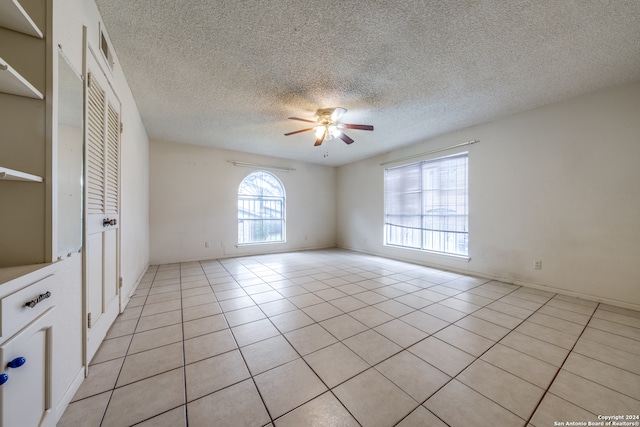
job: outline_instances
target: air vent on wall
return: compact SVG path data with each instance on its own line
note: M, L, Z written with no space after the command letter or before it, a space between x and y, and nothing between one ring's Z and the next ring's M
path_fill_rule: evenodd
M113 69L114 61L113 57L112 50L107 39L104 34L104 32L100 31L100 49L107 63L111 69Z

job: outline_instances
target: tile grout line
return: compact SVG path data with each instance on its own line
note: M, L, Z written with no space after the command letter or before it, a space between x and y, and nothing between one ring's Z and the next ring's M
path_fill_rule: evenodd
M184 415L185 427L188 427L187 407L186 396L186 367L184 355L184 334L183 321L181 322L182 330L182 350L183 362L182 364L184 381L183 394L185 403L174 407L171 407L163 411L135 423L131 426L135 426L143 423L181 407L184 406ZM125 386L146 380L146 379L155 377L180 368L175 368L152 375L127 384ZM179 282L180 280L180 298L181 302L180 307L181 315L181 319L183 319L182 294L182 277L180 273ZM155 348L160 348L176 344L177 342L163 345ZM145 350L138 353L133 354L138 354L149 350ZM154 328L155 329L159 329L162 327ZM171 311L177 311L176 309Z
M298 351L295 347L292 346L292 347L300 357L314 373L314 375L318 376L308 364L304 358ZM247 366L246 361L244 358L244 356L240 350L240 346L238 345L238 350L242 356L248 371L253 381L253 376L248 368L248 364ZM305 402L300 405L283 414L279 417L277 418L280 418L285 415L297 409L301 406L309 402ZM331 392L338 401L340 401L335 395L332 390L332 389L327 386L321 378L320 377L320 381L327 387L327 391ZM266 316L266 314L258 304L253 300L252 296L248 294L248 295L260 309L265 315L267 319L269 319L273 326L275 327L268 316ZM254 380L254 385L256 385L256 389L258 390L258 394L259 393L262 400L266 410L268 411L268 409L257 386L257 385ZM223 269L224 267L229 273L234 280L240 287L244 289L244 287L236 281L232 274L223 264ZM291 344L288 340L284 335L284 334L279 331L277 327L276 328L280 333L281 336L291 345ZM223 388L224 389L232 386L239 383L239 382L232 384ZM268 413L272 423L274 420L271 416L269 411ZM345 408L350 415L353 416L350 411L346 408ZM314 292L310 291L305 288L305 290L307 290L307 293L312 293ZM301 308L296 306L296 307L298 310L302 310ZM319 324L320 323L314 320L315 324ZM329 303L329 301L323 300L323 302ZM229 329L232 333L231 327L229 325ZM375 367L374 366L370 366L369 370L370 369ZM373 290L368 289L367 291L373 291ZM288 298L283 296L284 299L288 299ZM150 418L153 418L158 415L161 415L159 414L158 414L153 417ZM374 329L372 328L368 328L368 330ZM316 398L318 396L315 396L312 400ZM214 292L214 297L215 295L215 291L211 290ZM185 393L186 391L186 384L185 386ZM184 337L183 339L183 345L184 343ZM236 345L238 344L237 341L236 340ZM185 382L186 380L186 374L185 376ZM320 395L327 393L325 392ZM234 342L235 340L235 335L234 337ZM224 312L221 313L224 315ZM344 313L342 314L346 314L348 313ZM225 319L226 321L226 317L225 315ZM331 288L331 285L327 285L330 286ZM366 291L362 291L365 292L367 292ZM340 339L339 342L341 342ZM354 419L356 418L354 417L353 417ZM234 311L236 310L231 310ZM263 341L265 340L260 340ZM271 368L274 369L276 368ZM209 393L212 394L214 393ZM174 409L176 408L171 408ZM391 299L390 297L389 299ZM250 321L249 323L251 323ZM299 327L298 329L300 329ZM259 340L258 342L260 342ZM232 349L231 351L233 351ZM281 364L280 366L282 366ZM165 412L167 412L166 410ZM268 286L268 283L267 284ZM370 305L371 307L371 304ZM184 349L184 346L183 347ZM186 402L186 399L185 400Z
M549 392L550 388L551 388L566 362L573 352L578 342L584 333L592 319L600 304L599 302L594 309L589 319L586 323L583 328L573 345L569 351L544 392L538 402L533 411L529 417L526 425L531 424L532 419L536 413L542 402ZM587 412L591 412L584 408Z
M450 322L449 324L429 335L421 340L411 345L414 345L422 341L430 336L432 336L436 333L450 326L456 324L454 323L456 322L471 315L473 313L468 313L460 319L456 320L455 322ZM437 304L441 301L443 301L450 298L454 298L456 294L457 295L465 292L469 290L462 290L451 288L459 292L454 295L443 295L443 296L447 297L442 300L438 301L433 301L427 300L431 302L431 304L429 304L426 306L425 307L432 305ZM306 360L291 343L283 333L280 333L285 339L300 356L300 357L314 373L315 375L315 372L308 364ZM377 363L375 364L377 365L387 360L403 351L407 350L409 348L407 347L408 348L403 348L399 351L394 353L393 354ZM511 290L510 292L504 294L499 298L495 300L491 301L493 302L497 301L505 296L506 296L512 293L521 288L523 287L521 286ZM321 378L320 379L323 383L334 396L337 400L337 396L333 393L333 389L327 386ZM487 281L477 285L470 289L481 286L488 283L492 281L493 280L487 280ZM372 330L377 333L380 333L374 330L375 327L369 327L366 324L364 325L368 327L367 330L365 331L363 331L360 333L365 332L371 330ZM372 365L367 362L369 364L369 368L366 370L371 369L373 369L377 371L375 372L380 372L375 367L375 365ZM346 382L352 378L360 374L360 373L343 381L339 384L334 387L334 388ZM361 293L368 292L372 292L379 293L374 291L376 290L374 289L365 289L367 290L360 292ZM335 338L338 339L338 342L342 343L342 340L341 340L336 337L329 331L326 331ZM444 282L439 284L433 284L435 285L429 287L438 286L446 286L443 284L447 282ZM417 309L413 307L407 306L413 309L412 313L417 311L421 311L421 309ZM309 402L304 402L304 403L295 408L288 412L287 413L291 412L296 409L305 404ZM349 315L349 316L349 317L357 321L358 320L350 316L349 313L350 312L343 312L343 314ZM394 320L401 320L397 318L392 316L393 318L393 319L388 321L388 322L383 322L383 324L391 321ZM390 380L385 376L381 372L381 374L395 385L397 386L394 382ZM324 303L328 303L332 305L330 301L324 300L323 301ZM378 289L387 286L391 286L389 285L384 285L377 288L375 289ZM312 291L308 291L305 287L305 291L306 289L308 294L309 293L316 294ZM314 324L318 324L321 328L320 322L314 321ZM393 300L395 299L391 298L385 296L386 299L387 297L387 300ZM418 407L421 406L421 403L417 401L418 405L414 410ZM266 312L265 314L261 307L259 307L259 304L255 304L262 310L266 317ZM296 306L297 309L303 311L301 307ZM370 307L373 307L373 304L369 304L366 306ZM364 279L361 281L372 280L370 279ZM476 335L473 331L467 331ZM353 416L349 410L345 407L349 413ZM334 286L328 285L331 288L335 288ZM409 292L405 294L411 294L414 292ZM491 303L481 307L484 308ZM525 318L524 320L518 324L518 325L526 320ZM447 320L441 319L442 320L446 322L448 322ZM339 398L338 400L342 405L342 403ZM448 308L453 310L458 311L449 307ZM302 327L300 328L296 328L296 330L299 329L304 328ZM284 298L288 300L288 298L283 296ZM315 351L319 351L323 349L319 349ZM266 318L270 320L269 316ZM276 328L278 331L280 330L276 327ZM425 288L423 288L419 290L425 289ZM380 295L384 296L385 295L379 294ZM250 297L251 297L251 295L247 295ZM389 340L392 342L393 342L393 340ZM383 277L387 277L385 276L380 276ZM418 291L413 291L416 292L420 292ZM376 327L379 326L381 325L377 325ZM437 367L435 368L439 370ZM433 316L436 317L437 319L437 316ZM349 349L352 351L354 350ZM284 416L285 414L281 415ZM402 420L398 421L401 422ZM241 287L243 286L241 285L240 285ZM353 417L354 419L356 418L354 417ZM358 282L353 282L356 283ZM353 295L348 295L351 296ZM317 303L320 304L322 303ZM365 308L367 307L362 307ZM507 313L502 313L505 314ZM338 316L333 316L336 317ZM309 326L311 325L306 325ZM427 331L422 331L425 332ZM260 340L263 341L265 340ZM325 348L327 347L322 347ZM465 350L460 350L463 351ZM276 368L271 368L274 369ZM394 274L396 274L395 272ZM399 283L401 283L400 281ZM435 290L434 292L436 292ZM426 314L428 314L427 312ZM251 323L250 321L249 323ZM405 321L404 323L406 323ZM492 323L491 321L490 323ZM410 326L412 326L411 324ZM463 327L462 329L464 329ZM387 339L389 339L388 337ZM438 339L437 337L436 339ZM258 342L260 342L259 340ZM415 400L414 398L413 400ZM280 418L279 416L278 418ZM253 298L252 299L253 301ZM255 300L254 301L255 303ZM275 328L275 325L274 326ZM356 354L357 356L357 353ZM317 374L316 375L317 377ZM444 385L443 386L444 388ZM404 390L403 391L404 393Z
M423 402L419 405L425 405L423 404L439 391L452 381L457 378L457 376L478 360L485 354L502 341L508 334L515 331L515 329L521 325L545 306L546 306L548 302L554 299L558 294L556 293L543 304L535 310L529 315L525 318L513 328L504 336L499 340L497 341L486 350L471 363L461 371L444 384L437 390L433 393ZM566 360L570 355L573 351L573 349L582 335L582 334L587 327L589 323L593 317L593 315L597 309L598 305L594 310L589 320L585 325L583 329L572 347L569 351L563 362L557 370L550 384L547 388L547 389L538 403L534 409L534 410L529 418L530 419L525 422L529 423L534 414L551 385L562 368L563 365ZM523 286L519 286L519 287L504 295L498 299L493 302L498 301L506 296L507 296L518 290L523 288ZM513 375L525 381L530 382L512 373L492 364L495 367ZM506 410L512 413L514 413L512 411L506 408L497 402L487 397L490 400ZM467 386L468 387L485 397L484 394L481 393L471 387ZM447 328L445 327L435 332L431 336L443 329ZM474 313L469 313L466 317L470 316ZM448 325L454 325L455 322ZM479 285L475 287L478 287L483 285ZM440 338L434 337L438 340ZM459 349L463 352L465 350ZM474 333L473 331L469 331L469 332ZM520 418L517 414L513 414L519 417ZM549 344L553 345L554 344L548 343ZM455 296L451 296L451 298L453 297ZM482 307L486 307L486 305ZM556 316L552 316L550 317L554 317ZM458 347L452 346L456 348ZM436 367L436 369L440 369L438 368ZM407 416L410 415L409 413ZM487 304L488 305L492 303ZM502 313L505 314L507 313ZM492 323L494 322L489 322ZM576 322L571 322L574 323ZM421 340L422 341L425 339ZM522 353L525 354L527 353Z
M241 350L241 347L238 342L232 328L229 324L226 317L225 312L221 309L221 313L223 316L236 345L237 350L241 357L253 384L259 396L263 406L272 425L274 423L274 419L271 412L267 406L263 396L259 388L258 387L253 374L252 374L245 357ZM221 263L221 265L229 274L239 287L243 288L237 281L229 269L225 265ZM239 382L233 384L226 387L225 388L232 386L239 383ZM215 293L212 288L212 291L217 300ZM276 326L271 323L274 327ZM210 393L212 394L216 392Z
M276 418L279 419L294 411L318 397L323 395L329 392L336 400L349 414L358 425L363 426L352 413L336 395L333 391L334 388L347 381L348 379L339 384L333 387L329 387L327 383L323 380L309 364L307 360L304 357L285 335L286 334L278 329L276 325L274 326L285 340L298 355L300 358L311 371L322 383L327 389L327 391L321 393L320 395L316 396L305 402L304 402L288 411ZM328 333L334 338L338 340L337 343L342 343L342 340L339 339L329 331L324 328L319 322L312 318L315 321L312 324L304 326L300 328L294 329L295 330L301 329L307 326L316 325L320 327ZM256 304L258 307L269 320L271 321L270 317L267 315L259 304ZM301 308L292 303L296 308L296 309L301 311L306 314ZM332 345L337 344L335 343L317 350L316 351L319 351ZM323 299L323 303L328 303L332 306L329 301ZM331 290L336 287L329 285ZM284 300L285 298L288 302L288 298L283 296ZM371 365L367 370L373 368ZM315 294L314 292L308 291L310 293ZM353 376L359 375L361 373L359 373ZM310 354L315 353L314 352L308 353ZM315 305L323 304L319 303ZM348 314L343 312L342 314ZM273 419L272 422L276 422ZM283 366L282 364L278 366ZM275 367L271 369L278 368ZM354 377L350 377L349 379L352 378ZM369 362L364 361L367 363ZM336 317L338 316L333 316ZM291 362L286 362L289 363Z
M477 357L469 353L464 350L460 349L454 345L446 342L435 336L435 334L450 326L455 325L455 323L467 317L472 316L473 312L467 314L463 317L447 325L419 341L411 345L413 346L425 340L430 337L432 337L449 345L465 353L469 354L476 359L464 368L457 374L453 376L450 376L439 368L431 364L427 361L424 361L446 375L450 377L450 379L437 389L429 396L422 402L417 402L419 403L418 407L422 406L432 397L449 384L456 379L458 375L466 370L470 366L478 360L485 354L498 344L504 337L504 336L497 341L493 343L490 347ZM518 287L505 294L496 300L494 300L490 303L487 304L480 309L485 308L490 304L499 300L506 296L511 294L516 291L522 288L522 286L518 286ZM508 332L510 333L514 331L517 327L528 319L532 315L538 310L543 306L541 306L524 319ZM485 396L481 393L468 386L468 387L495 403L506 410L512 413L511 411L489 398ZM482 286L492 281L493 280L489 280L482 284L475 286L474 288ZM408 417L413 412L410 412L397 423L399 423ZM448 424L434 413L430 411L428 411L446 424ZM472 331L467 332L483 337L482 336ZM447 298L453 298L456 296L454 295ZM394 385L399 386L389 379ZM466 291L461 291L460 293L468 292ZM416 355L419 359L423 360L423 359ZM505 312L501 314L506 314ZM509 334L507 333L505 336ZM492 322L486 321L492 323Z
M185 426L188 426L187 398L186 397L186 362L184 346L184 320L182 300L182 274L180 273L179 282L180 280L180 304L181 318L182 340L180 341L182 345L182 365L184 382L183 391L184 403L180 405L173 407L167 409L150 417L135 423L134 425L138 425L183 406L184 408ZM167 371L157 373L148 377L140 379L131 383L125 384L128 385L133 384L150 378L155 377L180 368L174 368ZM178 341L164 345L154 348L160 348L172 345L178 343ZM180 266L179 270L182 271L182 263L178 263ZM160 329L163 327L158 327L149 330ZM149 350L145 350L138 353L133 353L138 354ZM169 310L173 312L178 310ZM167 312L155 313L160 314ZM143 306L144 307L146 305L146 301ZM153 280L152 285L153 287Z
M333 389L339 386L340 385L345 383L356 376L362 373L362 372L359 373L351 377L346 379L332 388L327 385L315 372L313 369L299 352L291 343L284 333L280 332L278 328L276 326L276 328L293 349L297 352L300 357L305 363L327 388L330 393L336 398L353 418L359 423L355 417L344 405L341 400L337 397L333 391ZM372 365L368 362L364 361L370 366L365 371L370 369L374 369L377 373L378 372L390 381L395 385L398 386L393 381L389 379L382 373L375 368L375 366L406 350L409 348L403 348L399 351L394 353L388 357L382 360L374 365ZM423 340L445 328L450 326L454 324L456 322L452 322L432 334L430 334L426 337L418 342L423 341ZM367 330L360 332L361 333L366 332L371 330L379 334L379 332L375 331L374 327L369 327L369 326L365 324L363 325L367 326ZM282 415L283 416L292 411L309 402L305 402ZM338 338L329 331L327 331L328 333L338 340L338 343L342 343L343 340L338 339ZM316 324L325 330L326 330L321 324L320 326L320 322L315 321L315 319L311 319L315 322L312 324ZM367 290L361 292L359 293L369 292L373 292L378 293L373 289L365 289ZM341 314L345 314L347 315L351 318L357 321L359 321L353 317L349 315L349 312L344 312ZM387 323L393 320L400 320L396 317L391 316L393 317L393 319L382 323L383 324ZM517 288L512 290L509 293L502 295L505 296L521 288L519 287ZM413 309L412 313L418 311L422 310L420 309L416 309L412 307L409 307ZM490 282L490 280L487 280L489 281L483 283L476 286L475 287L481 286L485 284ZM330 301L324 300L323 298L323 303L328 303L333 306ZM454 296L455 295L447 296L445 294L446 298L445 299L453 298ZM426 306L437 304L440 301L436 301ZM266 314L259 305L258 303L257 305L265 315L266 316ZM418 404L414 410L418 407L421 406L421 403L416 401ZM455 290L459 291L457 294L462 293L466 291L461 291L457 289ZM327 346L317 350L315 351L319 351L330 346ZM369 304L366 306L371 307L375 306L373 305L375 304ZM305 311L300 308L301 307L296 306L298 310ZM309 293L311 293L315 295L315 293L311 291L309 291L305 288L308 292ZM386 297L388 301L389 300L393 300L393 298ZM335 288L334 286L328 285L331 289ZM439 286L443 284L441 284L434 284L434 286ZM384 285L380 287L381 288L387 286L391 286L389 285ZM470 313L463 317L463 318L468 316L472 313ZM405 391L400 388L405 394L407 393ZM358 354L354 352L357 356L361 358ZM369 280L371 279L365 279L361 281ZM353 351L348 346L347 347L351 351ZM294 330L300 329L304 328L302 327ZM385 337L385 338L390 340L392 342L394 341L389 339ZM284 298L288 300L288 299L289 298L285 297ZM446 322L446 320L442 319L440 320L442 320ZM266 317L269 319L270 320L269 316ZM474 332L470 331L468 332L472 333ZM411 345L414 345L418 343L415 343ZM375 325L377 326L375 327L379 326L381 325ZM412 400L414 400L415 401L416 400L412 398ZM403 421L401 419L399 422ZM383 277L387 277L385 276L380 276ZM381 335L384 337L384 335L380 334ZM414 292L418 292L420 291L416 291ZM408 293L406 294L410 294L412 293ZM306 326L310 326L312 325L308 325ZM353 282L356 283L358 282ZM351 296L353 295L348 295ZM320 304L322 303L317 303ZM365 308L367 307L362 307ZM336 317L338 316L333 316ZM436 317L438 316L433 316ZM422 331L425 332L427 331Z
M405 350L407 350L406 348L402 348L400 351L393 354L388 357L377 363L376 364L376 365L383 362L388 359L396 355ZM436 333L445 328L455 324L455 322L452 322L447 325L424 338L423 340L427 338L430 336L432 336ZM521 288L522 287L517 287L519 288L513 289L507 293L502 295L499 299L491 301L493 302L497 301L502 298ZM296 351L309 367L315 373L311 367L306 363L306 359L299 353L297 349L292 345L292 348ZM331 393L335 395L332 390L332 388L328 387L321 378L320 379L327 388ZM454 295L443 295L447 297L441 301L443 301L450 298L454 298L456 296ZM372 330L375 332L378 333L380 332L375 331L375 327L368 327L366 331L362 331L364 332ZM356 376L357 376L357 374L345 380L340 383L341 384L336 385L336 387L344 383L350 379ZM359 293L368 292L375 292L375 289L368 289L366 290ZM351 318L357 321L358 320L349 315L349 313L350 312L343 312L342 315L346 314L347 315ZM476 286L474 287L478 287L490 282L491 282L491 280L487 280L487 281ZM283 333L280 333L290 345L291 345L291 343ZM377 372L379 372L375 367L375 365L370 365L369 363L369 368L366 370L374 368ZM431 304L427 305L428 306L436 304L440 302L440 301L431 301ZM467 291L456 289L454 290L459 291L456 295L462 293L466 292ZM340 340L331 333L332 332L326 331L330 334L335 338L338 339L338 342L342 342L342 340ZM413 312L418 311L421 311L421 309L417 309L412 307L409 307L413 309L412 313ZM473 313L467 313L463 318L470 316ZM314 320L314 324L317 324L322 327L323 326L319 324L321 323ZM322 302L327 303L328 303L332 305L330 301L325 300ZM389 321L389 322L393 320L400 320L399 318L395 317L393 319ZM435 284L432 286L439 286L444 284ZM297 309L303 311L302 308L296 306ZM477 334L474 333L476 332L470 331L467 332L477 335ZM315 294L314 292L310 291L307 290L307 293L311 293ZM291 411L287 412L288 413L298 408L299 406L297 407L292 409ZM389 300L393 300L393 298L385 297ZM368 304L369 307L373 307L373 304ZM380 287L389 286L391 285L384 285ZM295 330L303 328L304 327L299 327L301 328L296 328ZM261 309L263 308L259 307L259 304L255 304ZM446 322L448 322L446 320L442 319L440 319ZM417 402L419 407L421 404L418 402ZM331 288L334 288L330 286L332 285L327 285ZM323 349L319 349L315 351L319 351ZM410 292L406 294L410 294L413 292ZM265 314L263 310L263 312L265 315L266 317L266 312ZM383 324L385 323L389 323L387 322L383 322ZM417 343L415 343L411 345L415 345ZM283 297L286 299L287 299L287 297ZM269 318L269 316L268 316L265 318ZM393 342L393 340L389 340L392 342ZM366 280L370 280L368 279L363 279ZM379 326L381 325L377 325L376 327ZM486 305L482 307L486 307ZM308 325L306 326L310 326L312 325ZM418 342L422 341L422 340L418 341ZM392 383L394 382L390 380ZM407 322L402 321L405 323ZM241 287L243 286L241 285L240 285ZM248 296L251 297L251 295ZM435 316L436 318L438 317L436 316ZM276 329L278 329L277 326ZM436 368L436 369L440 370L437 368ZM385 375L383 374L382 374L383 376ZM304 404L308 402L303 403ZM375 288L378 289L380 288ZM419 291L414 291L417 292ZM488 305L491 303L487 304ZM338 316L333 316L336 317ZM247 322L250 323L252 322ZM422 331L425 332L427 331ZM263 341L265 340L260 340ZM322 347L325 348L327 347ZM463 351L465 350L460 350ZM271 368L274 369L276 368Z
M599 303L594 309L589 319L584 326L581 331L579 335L576 339L571 348L568 352L566 356L561 364L557 369L555 374L551 382L547 387L530 416L528 422L530 422L533 417L547 394L548 394L551 387L554 383L558 375L562 369L568 359L573 353L576 346L578 342L581 338L587 328L591 323L595 313L601 305ZM555 294L551 297L544 303L525 318L520 321L516 326L509 330L510 331L497 341L493 343L490 347L477 357L475 357L474 361L460 372L453 377L446 383L441 387L429 396L423 403L418 405L418 407L422 405L431 397L452 381L454 379L469 366L474 363L479 359L486 353L496 346L495 345L499 343L509 334L517 329L521 325L528 320L532 316L538 312L541 309L549 304L549 301L551 301L559 294ZM181 296L180 294L181 302L181 322L183 337L182 335L183 367L184 378L185 384L184 383L185 403L185 422L188 426L188 419L186 405L187 407L186 390L186 368L185 347L184 343L185 339L184 334L184 314L183 312L184 308L182 299L182 291L183 293L182 284L182 275L180 278L180 284ZM267 407L262 395L255 382L254 377L248 367L247 361L244 357L244 355L241 350L230 326L227 321L227 327L232 334L238 350L248 371L249 374L253 381L255 387L259 394L266 411L270 418L271 422L275 422L270 413ZM468 317L473 315L477 309L475 311L468 313L461 318L451 322L444 320L448 323L447 325L415 343L412 344L408 347L404 349L403 345L401 350L388 357L382 361L377 363L376 366L386 360L396 355L401 352L431 336L433 336L437 333L446 328L452 325L457 326L456 323L461 320ZM462 293L468 292L472 289L483 285L492 281L493 280L488 280L485 282L465 290L454 288L450 288L459 291L454 295L444 295L446 298L443 300L432 302L424 307L427 307L431 305L438 304L448 299L453 298ZM271 320L271 316L267 316L260 304L252 297L257 294L250 294L252 295L247 294L250 298L270 322L272 326L274 326L279 333L279 336L282 336L289 345L292 343L283 335L285 334L279 331L279 330ZM493 303L501 300L505 297L511 294L524 287L520 286L507 293L502 295L497 299L493 300L487 304L481 306L478 310L482 308L486 308ZM367 289L361 292L373 292L378 293L383 296L389 301L395 301L395 298L387 296L387 295L375 292L384 287L393 286L391 285L384 285L380 287L375 289ZM158 269L156 268L154 275L154 279L152 280L150 288L146 290L145 301L143 305L143 311L148 300L150 291L153 287L153 282L158 274ZM263 272L254 273L252 269L255 265L249 264L245 265L240 263L246 269L247 273L251 273L258 278L262 278L260 274ZM238 286L242 289L245 288L239 283L237 281L231 272L224 264L220 263L220 265L226 272L230 274L231 277ZM310 401L318 397L319 396L315 396L315 397L306 402L299 405L294 408L279 416L278 419L296 410ZM116 387L114 386L111 390L111 396L109 397L109 401L105 409L101 423L102 424L113 395L114 390L115 391ZM311 367L306 360L299 352L296 348L292 346L294 350L298 355L304 361L308 368L312 370L316 376L317 376ZM126 360L126 357L129 357L128 352L131 346L132 340L127 347L127 351L125 355L125 360L120 368L120 372L118 373L118 377L120 376ZM290 280L283 276L277 271L272 269L265 264L261 261L257 261L262 265L269 269L271 271L285 278L284 280ZM319 378L322 383L327 387L327 390L331 392L334 397L342 404L342 403L333 393L333 389L329 388L322 378ZM214 292L211 284L208 279L205 271L205 276L213 294L216 302L219 306L219 302L215 296L215 290ZM334 289L339 286L345 285L346 284L338 285L333 285L327 284L322 280L318 280L323 283L324 283L330 287L326 289ZM321 298L324 302L318 304L326 303L337 308L337 307L332 304L332 300L328 300ZM368 327L368 325L364 325L367 326L366 332L374 329L374 332L380 333L375 330L376 327L381 326L377 325L373 327ZM342 312L338 316L340 316L345 314L350 316L349 317L357 321L359 321L348 314L351 312L345 312L338 308ZM176 408L171 408L171 409L155 415L147 419L154 418ZM320 326L320 321L313 320L312 325L318 325L324 329L322 330L326 330L321 324ZM142 312L138 315L136 323L136 329L142 317ZM438 286L446 286L447 281L442 283L437 283L429 287ZM380 325L387 323L394 320L399 320L399 318L394 316L387 313L393 318L387 322L384 322ZM476 333L475 332L459 326L466 331L474 335L483 336ZM407 306L412 309L411 313L422 310L422 308L418 309L414 307ZM304 293L309 293L315 295L317 291L312 291L308 289L303 287L307 292ZM405 295L410 295L416 292L418 292L421 290L415 290L417 291L409 292L403 291ZM262 281L265 283L277 292L280 293L278 289L272 287L268 282ZM369 307L378 308L373 304L368 304L367 302L367 306ZM241 382L240 381L223 388L223 389L237 384ZM452 307L449 307L445 305L445 307L453 310L460 311ZM296 310L304 311L301 307L296 306ZM310 268L304 268L300 267L298 271L302 271ZM369 369L374 368L378 372L374 365L369 365ZM289 300L289 298L281 294L284 300ZM358 373L352 377L339 384L341 384L358 375ZM225 322L226 318L225 312L221 311L221 315L225 316ZM182 263L180 263L179 271L182 271ZM326 331L335 338L338 338L330 332ZM342 343L343 340L338 339L338 343ZM495 310L502 314L508 315L508 314ZM324 395L327 392L324 392L319 395L320 396ZM352 416L351 412L347 409L347 412ZM402 419L404 419L412 413L411 412ZM359 281L371 280L372 279L364 279ZM321 321L327 320L336 316L334 316ZM204 269L200 262L200 268ZM391 273L387 273L387 276L380 276L382 277L386 277ZM346 296L353 296L353 294L349 294ZM548 316L556 317L558 316L548 315ZM522 379L520 376L516 375L517 377ZM402 302L396 301L401 304L403 304ZM388 380L390 381L395 385L392 380ZM237 274L245 274L244 272ZM134 337L135 335L135 327L134 329ZM323 349L319 349L315 351L319 351ZM503 370L503 369L497 366L499 369ZM118 379L116 377L116 385ZM400 386L400 388L404 393L404 391ZM341 268L346 271L346 268ZM440 338L434 337L438 340ZM420 288L423 289L429 289L427 288ZM388 339L392 342L395 341ZM353 266L348 268L354 268ZM397 272L392 274L398 274ZM525 308L524 306L519 308ZM310 324L305 326L311 326ZM402 283L403 281L397 282ZM417 277L412 279L417 279ZM509 303L508 303L510 305L514 305ZM518 307L517 305L513 307ZM234 309L230 311L235 311ZM434 316L437 318L439 316ZM250 321L246 323L251 323ZM260 340L259 342L265 340ZM508 371L504 370L506 372L510 372ZM499 405L496 401L495 403ZM500 406L504 408L501 404ZM142 422L147 421L143 420ZM568 321L570 320L564 319ZM326 348L326 346L322 348ZM456 348L456 346L452 346ZM507 411L512 412L508 410L508 408ZM492 323L492 322L486 321ZM246 380L241 381L247 381Z
M543 307L546 306L548 302L552 300L558 294L555 294L550 298L543 304L535 310L528 316L515 326L510 332L514 331L517 327L526 321L530 316L534 314ZM523 287L519 287L515 289L514 289L510 292L501 296L499 299L493 301L498 301L508 295L517 290L522 288ZM393 300L393 298L386 297L389 298L387 299ZM325 302L332 303L329 301L325 300ZM490 303L483 306L485 307L490 304ZM453 322L449 324L455 324L455 322ZM478 358L482 357L482 355L481 354ZM448 296L449 298L455 296ZM469 332L474 333L473 331L469 331ZM415 312L418 309L414 309ZM314 322L317 324L320 322ZM437 303L438 302L434 302L433 304ZM464 290L460 292L465 292ZM314 292L310 291L308 291L312 293ZM372 328L367 328L370 329L374 329ZM571 350L568 352L571 353ZM349 313L345 313L343 314L347 314ZM473 313L469 313L469 315L471 314ZM477 285L480 286L482 285ZM584 332L584 327L583 330ZM496 342L497 343L500 341Z
M184 319L183 294L182 278L182 263L180 263L180 305L181 327L182 338L181 342L182 346L182 357L183 379L184 419L184 423L185 427L189 426L188 410L187 387L187 374L186 370L187 364L186 365L185 342ZM202 268L200 263L198 261L198 265Z
M134 331L127 347L123 360L122 364L120 368L114 384L110 394L109 399L105 407L104 412L101 418L99 425L100 427L104 422L105 418L114 393L117 387L117 383L125 364L131 344L135 335L135 327ZM140 314L137 318L136 325L136 329L138 325L148 297L148 293L158 272L157 268L154 274L154 278L152 279L150 288L145 297L145 302L142 306L143 308Z
M279 333L283 338L291 347L298 355L299 357L311 371L322 383L328 390L317 396L315 396L309 400L304 402L288 411L282 414L274 419L271 415L270 411L267 410L271 419L271 422L274 423L276 419L279 419L294 411L304 405L315 399L320 396L328 392L331 393L342 406L353 418L360 426L361 424L355 417L348 408L346 408L342 402L333 392L332 388L328 386L325 382L315 371L308 363L302 354L293 345L285 335L285 333L281 332L279 328L272 323L270 316L267 315L257 302L256 305L260 310L266 317L265 317ZM253 380L255 376L251 373L244 357L244 355L240 349L240 346L238 346L238 349L242 355L243 359ZM291 361L284 364L276 366L258 374L259 375L277 368L293 361ZM314 323L306 326L312 326L310 325L316 324L322 328L321 324L313 319ZM254 383L262 399L262 395L259 390L254 379ZM274 337L270 337L256 342L261 342ZM263 398L263 403L266 409L267 406ZM302 311L300 307L296 306L296 309ZM295 330L301 329L305 326L298 328L294 329ZM251 299L255 302L251 296L252 295L248 295ZM283 300L284 299L288 300L288 298L283 296ZM246 346L251 345L256 343L251 343ZM314 292L308 291L309 294ZM328 330L327 332L333 336ZM338 342L342 342L339 339ZM327 301L322 300L326 303ZM265 282L267 285L269 283ZM334 338L338 338L334 336ZM318 351L322 349L318 349Z

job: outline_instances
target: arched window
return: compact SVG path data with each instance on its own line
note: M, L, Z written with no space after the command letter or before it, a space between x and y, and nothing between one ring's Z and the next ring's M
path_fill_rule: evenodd
M238 244L246 244L280 242L285 242L285 194L283 185L275 175L264 171L258 171L250 174L241 182L238 192Z

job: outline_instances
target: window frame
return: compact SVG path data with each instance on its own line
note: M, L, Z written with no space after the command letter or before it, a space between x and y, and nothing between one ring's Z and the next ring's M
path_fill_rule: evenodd
M270 172L262 170L255 170L244 177L238 186L237 195L236 213L237 223L237 246L242 246L286 243L286 193L284 185L280 179L274 174ZM256 240L246 241L243 237L247 234L251 237L255 232L252 225L249 229L251 230L246 233L241 233L241 225L247 222L262 223L260 227L264 227L265 222L280 222L280 239L276 240ZM281 195L255 194L256 195L242 193L243 188L252 175L260 175L256 180L262 180L265 174L278 184ZM280 206L274 210L281 214L275 217L261 216L254 218L241 217L241 201L251 204L252 202L260 204L261 211L264 207L264 202L270 204L279 202ZM250 212L254 213L258 212L247 208L244 212ZM258 189L262 190L263 186L259 186Z
M469 259L469 151L464 151L453 154L392 167L384 169L383 180L384 215L383 220L383 241L385 246L431 253L440 255ZM455 184L429 186L425 173L430 171L431 175L436 174L438 181L444 181L447 171L446 162L463 160L464 164L462 177L457 174L460 166L456 165L456 175L448 180L455 180ZM451 196L445 196L447 192L455 194L455 210L450 200ZM436 199L441 203L431 204L426 200L428 193L432 200ZM429 239L433 240L437 238L441 241L438 245L428 244ZM390 188L393 179L404 181L400 183L395 182L395 188ZM430 220L430 224L438 223L439 227L427 226ZM394 177L389 175L395 172L401 172ZM405 233L401 236L393 236L394 233Z

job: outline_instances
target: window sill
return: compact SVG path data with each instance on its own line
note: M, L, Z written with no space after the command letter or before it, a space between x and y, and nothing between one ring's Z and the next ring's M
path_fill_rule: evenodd
M467 255L463 255L447 253L428 250L419 249L396 245L388 244L385 243L384 246L390 248L412 251L441 257L449 259L456 259L460 261L470 262L471 258Z
M286 243L286 239L282 241L272 241L264 242L248 243L236 244L236 248L246 247L251 246L270 245L281 244Z

